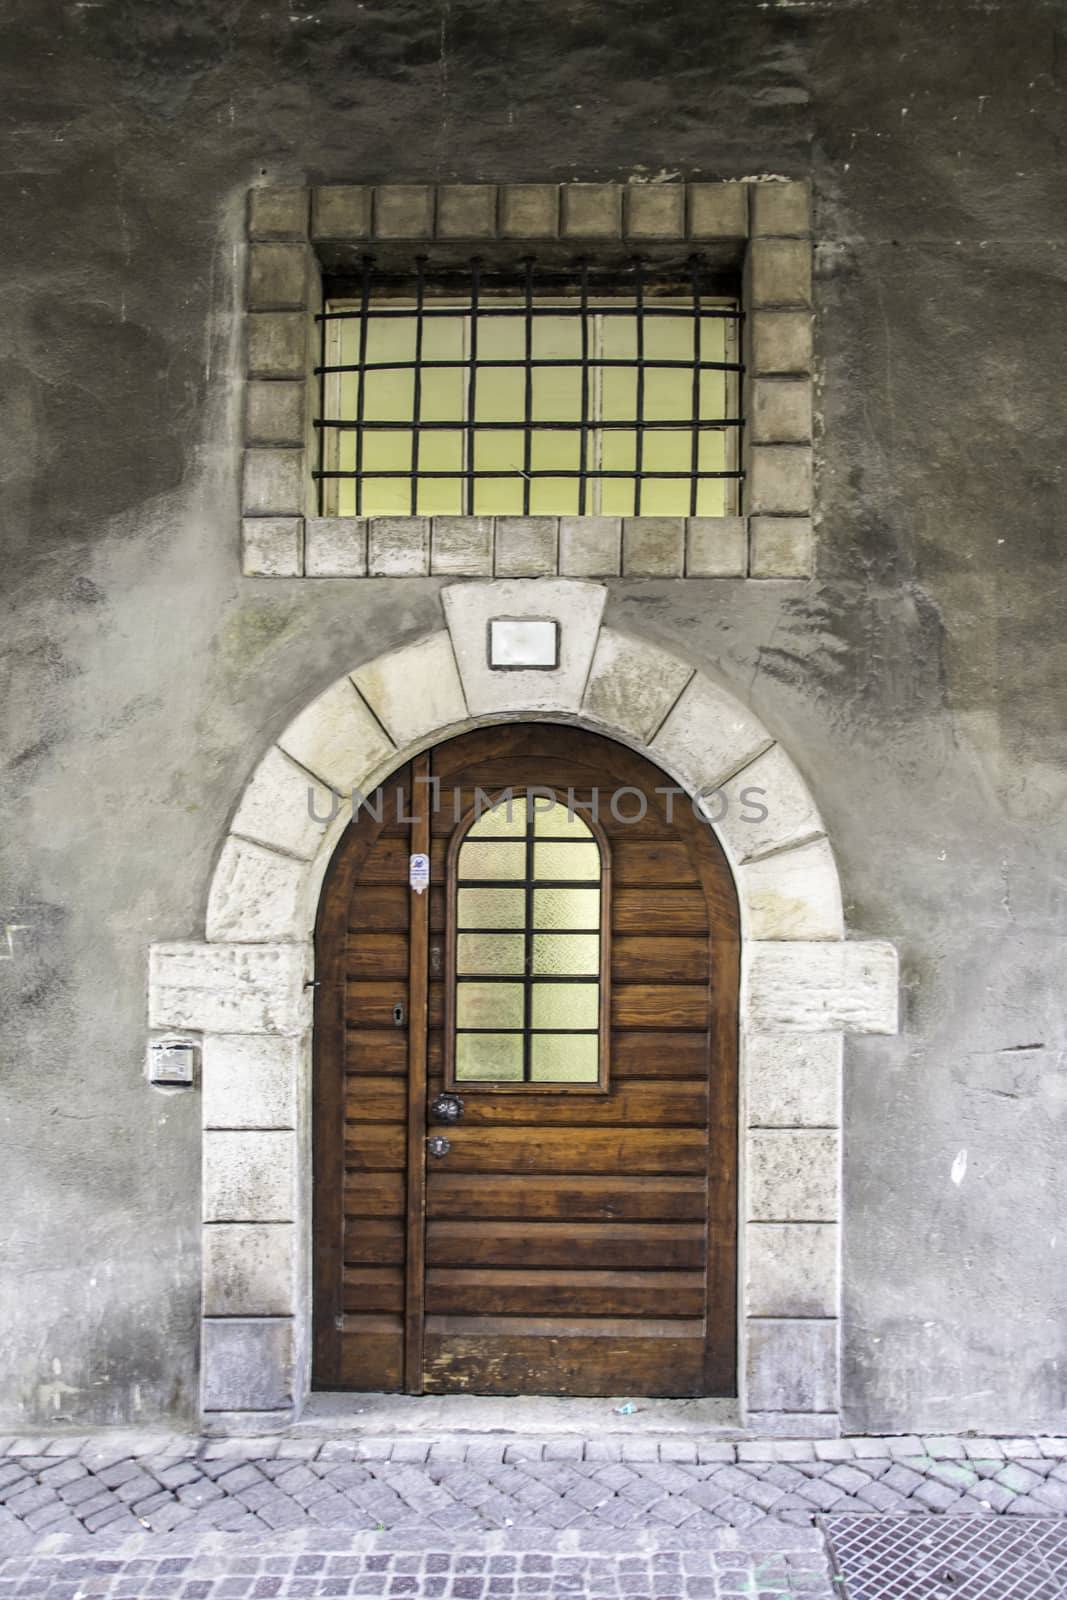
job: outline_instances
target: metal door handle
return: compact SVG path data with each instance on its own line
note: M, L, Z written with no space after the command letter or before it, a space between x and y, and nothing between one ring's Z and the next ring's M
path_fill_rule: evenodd
M451 1148L451 1141L443 1135L435 1135L427 1140L427 1149L434 1158L441 1158L447 1155Z
M464 1108L464 1101L458 1096L445 1093L441 1093L434 1100L431 1107L431 1115L436 1122L455 1123L463 1116Z

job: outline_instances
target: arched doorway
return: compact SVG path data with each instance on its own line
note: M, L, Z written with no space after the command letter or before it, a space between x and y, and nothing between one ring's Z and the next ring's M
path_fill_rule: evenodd
M684 1396L736 1394L737 1110L739 911L733 876L713 831L661 769L614 740L577 728L530 721L478 729L441 744L394 773L345 831L325 877L315 932L313 1387L332 1389ZM408 881L417 856L430 857L429 891L418 893Z

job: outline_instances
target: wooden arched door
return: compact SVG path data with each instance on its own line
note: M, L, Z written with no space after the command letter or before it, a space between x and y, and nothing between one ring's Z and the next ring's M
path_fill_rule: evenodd
M574 728L535 723L490 727L447 741L391 778L348 828L326 875L316 933L314 1297L314 1383L317 1388L511 1394L690 1396L735 1394L738 912L733 880L718 842L683 794L655 767L618 743ZM429 891L410 887L412 856L429 855Z

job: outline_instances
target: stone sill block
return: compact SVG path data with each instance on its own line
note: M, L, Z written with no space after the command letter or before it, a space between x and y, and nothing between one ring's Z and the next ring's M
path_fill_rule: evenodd
M812 528L810 516L797 513L746 517L692 518L681 517L419 516L363 518L359 517L246 516L243 525L243 573L250 577L292 578L457 577L535 578L539 577L624 578L807 579L812 574Z

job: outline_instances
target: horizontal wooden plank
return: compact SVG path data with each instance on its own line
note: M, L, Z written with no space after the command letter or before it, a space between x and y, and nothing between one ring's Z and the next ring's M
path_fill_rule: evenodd
M403 1216L405 1209L405 1182L403 1171L349 1171L344 1176L344 1213L346 1218L366 1217Z
M404 1306L405 1276L401 1265L345 1267L343 1275L343 1308L346 1314L358 1314L374 1312L403 1312Z
M612 805L616 785L582 783L572 761L542 755L529 769L495 763L483 768L478 805L482 812L509 788L517 798L527 782L536 785L539 807L546 790L553 790L559 805L572 805L577 816L584 819L592 815L610 837L621 832L633 837L664 838L676 837L677 830L665 821L662 798L646 792L644 809L634 793L620 794ZM439 807L431 814L431 832L446 839L474 809L477 789L471 781L456 785L448 781L441 786Z
M693 1397L703 1393L703 1340L699 1338L583 1337L579 1338L464 1334L435 1331L428 1330L424 1342L424 1387L428 1393L469 1392L487 1394L547 1393L568 1396L602 1396Z
M345 1166L348 1171L397 1171L404 1168L406 1157L406 1133L404 1127L381 1125L367 1125L356 1128L346 1125L345 1146Z
M709 1070L709 1043L706 1031L702 1029L689 1032L660 1031L630 1032L618 1029L612 1032L610 1044L610 1074L612 1081L631 1078L680 1079L707 1079Z
M615 937L629 934L642 935L656 934L693 935L707 932L708 924L707 906L700 888L626 888L614 883L612 899L612 926Z
M347 934L345 953L345 975L350 980L407 978L409 962L409 939L406 932L362 932Z
M616 1085L606 1094L561 1095L537 1093L533 1086L520 1093L465 1092L462 1085L457 1091L464 1102L463 1125L469 1126L546 1125L560 1124L572 1127L623 1124L653 1126L704 1126L707 1112L707 1095L704 1083L683 1080L676 1083L657 1081ZM353 1081L346 1115L351 1119L357 1116L362 1080ZM439 1075L429 1079L430 1101L443 1085Z
M526 1269L429 1269L426 1280L426 1309L429 1314L470 1315L481 1309L495 1316L622 1317L702 1317L704 1310L705 1276L698 1272L577 1271L558 1269L534 1273Z
M654 1177L580 1176L565 1174L550 1177L460 1174L435 1166L427 1191L428 1215L434 1219L476 1220L487 1215L502 1220L542 1219L576 1222L602 1220L629 1221L703 1221L706 1204L706 1181L703 1176Z
M344 1266L396 1266L403 1264L405 1233L403 1220L391 1218L361 1218L346 1222L343 1245Z
M398 1123L407 1121L407 1088L404 1080L395 1076L368 1076L349 1077L346 1082L345 1107L346 1121L358 1125L373 1123Z
M703 1172L706 1161L706 1139L703 1130L683 1128L667 1129L624 1128L596 1129L544 1128L480 1128L458 1124L447 1131L452 1146L447 1156L430 1164L431 1183L436 1171L465 1172L564 1173L607 1172L618 1174ZM367 1136L388 1131L367 1129Z
M360 1029L382 1029L396 1025L398 1033L406 1030L409 1004L407 977L390 980L347 980L345 986L345 1027ZM435 1028L442 1026L444 1006L444 982L431 982L428 987L428 1027ZM398 1004L403 1008L404 1023L398 1025L393 1023L394 1009Z
M527 1268L599 1268L616 1270L646 1268L665 1270L700 1271L705 1260L705 1233L701 1223L622 1224L612 1223L499 1222L486 1218L475 1222L430 1221L426 1230L426 1260L429 1267L521 1266Z
M658 984L615 984L611 992L611 1018L613 1027L632 1029L694 1030L707 1027L710 1020L710 991L706 985Z
M336 1383L331 1383L331 1387L366 1392L396 1392L403 1388L403 1336L402 1321L399 1316L346 1316L340 1338L340 1369Z
M407 1029L390 1026L378 1029L349 1029L346 1034L345 1053L346 1074L356 1076L377 1076L406 1077L408 1061ZM428 1071L440 1073L442 1069L442 1038L439 1030L428 1038Z
M687 936L645 935L615 937L611 947L612 980L617 983L691 983L706 984L709 976L709 952L707 938L697 935Z
M685 844L678 839L648 840L632 836L626 830L612 839L612 880L615 887L654 886L661 890L671 885L693 887L697 881L696 873Z
M411 892L405 876L403 882L383 884L360 882L357 886L349 906L348 927L351 933L371 931L405 932L410 926ZM445 891L443 882L430 888L430 931L443 931L445 923Z

